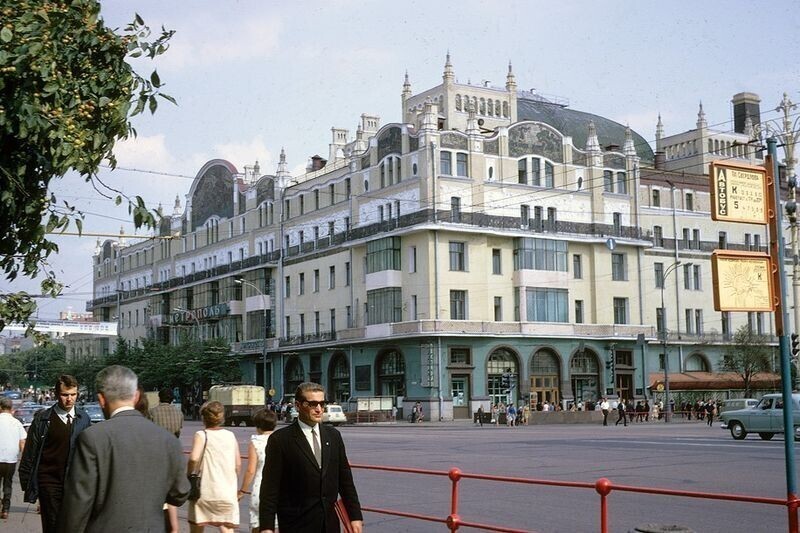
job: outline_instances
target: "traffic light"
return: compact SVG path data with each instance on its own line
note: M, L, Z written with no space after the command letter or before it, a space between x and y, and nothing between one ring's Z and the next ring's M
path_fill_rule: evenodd
M791 337L791 358L797 358L800 351L800 336L796 333L792 333L790 337Z

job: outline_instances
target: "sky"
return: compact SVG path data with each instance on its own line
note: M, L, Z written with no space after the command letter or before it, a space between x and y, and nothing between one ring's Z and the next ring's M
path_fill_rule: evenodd
M694 128L701 101L710 127L721 132L732 130L731 96L744 90L761 95L762 120L772 119L784 92L800 103L800 6L793 0L778 0L765 3L739 0L694 2L598 1L404 1L331 0L295 2L247 1L182 2L102 0L102 16L110 27L123 27L138 12L150 27L176 30L169 51L155 61L134 64L142 74L156 68L176 106L164 102L153 116L147 113L133 119L138 136L117 144L118 169L99 172L104 183L171 213L177 194L183 202L197 172L207 160L222 157L240 169L258 160L262 174L273 174L282 147L293 174L301 174L311 154L327 156L332 127L349 128L352 140L362 112L381 116L381 125L400 121L400 95L406 71L414 94L440 84L446 53L450 53L457 81L503 86L510 60L519 88L567 100L573 109L594 113L630 126L653 145L656 121L660 113L667 136ZM92 296L92 259L96 237L56 236L60 251L49 263L66 286L60 299L39 300L39 319L51 319L70 308L81 313ZM75 175L51 182L54 194L85 212L84 233L135 233L127 208L116 206ZM0 280L0 292L23 290L38 295L38 280Z

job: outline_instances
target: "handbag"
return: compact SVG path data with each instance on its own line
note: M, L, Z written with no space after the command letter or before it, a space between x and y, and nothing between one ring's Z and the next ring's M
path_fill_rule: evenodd
M204 429L204 434L205 440L200 462L197 471L193 472L188 475L188 479L190 483L190 489L188 499L191 501L197 501L200 497L201 489L202 465L207 443L207 434Z

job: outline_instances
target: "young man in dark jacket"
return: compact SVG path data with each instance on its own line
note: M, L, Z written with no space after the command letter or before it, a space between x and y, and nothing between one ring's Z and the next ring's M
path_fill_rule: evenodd
M49 408L37 412L29 429L19 468L19 477L26 502L33 503L39 500L43 533L55 533L58 529L57 519L63 496L63 488L66 471L72 457L78 435L82 431L90 426L90 418L84 410L76 406L78 391L78 382L72 375L61 375L55 384L56 404Z

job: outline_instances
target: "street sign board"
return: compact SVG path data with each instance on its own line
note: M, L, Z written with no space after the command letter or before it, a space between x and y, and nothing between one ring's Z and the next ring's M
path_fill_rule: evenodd
M713 220L757 224L764 224L768 223L767 200L767 188L766 171L763 167L735 164L712 162L709 167L711 198L711 214Z
M715 250L712 255L712 276L714 292L714 306L716 311L739 311L770 312L774 311L774 303L772 281L772 267L769 255L761 252L751 252L724 250Z

